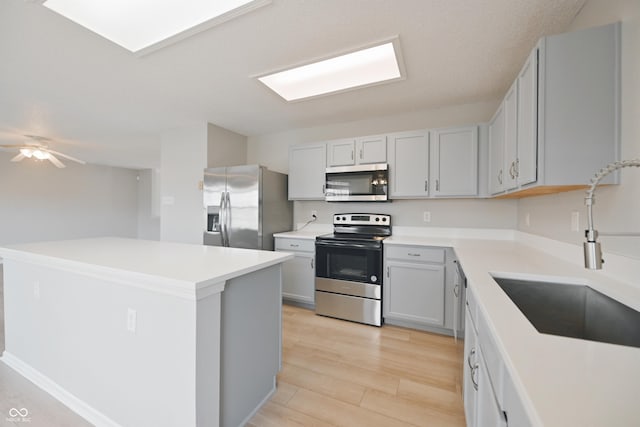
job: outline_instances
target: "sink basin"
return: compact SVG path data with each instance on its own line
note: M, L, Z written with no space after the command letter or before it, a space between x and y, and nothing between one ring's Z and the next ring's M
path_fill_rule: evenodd
M640 348L640 312L633 309L585 285L523 280L495 277L494 279L507 295L536 329L542 333Z

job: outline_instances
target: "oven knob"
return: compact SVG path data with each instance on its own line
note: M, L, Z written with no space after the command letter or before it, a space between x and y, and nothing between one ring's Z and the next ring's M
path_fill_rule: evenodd
M372 275L370 279L373 283L377 282L377 276L373 275Z
M383 222L386 222L387 220L386 216L385 218L384 216L382 219Z
M378 218L377 216L375 219L376 222L379 222L380 220L379 216Z
M346 221L346 217L342 217L342 220L345 221Z

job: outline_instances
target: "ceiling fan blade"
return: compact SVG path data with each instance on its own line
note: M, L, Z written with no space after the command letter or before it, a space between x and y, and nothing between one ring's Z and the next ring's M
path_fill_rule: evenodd
M80 164L86 164L86 162L68 155L52 150L48 149L45 151L47 151L52 154L54 154L69 160L76 162Z
M8 145L0 144L0 150L9 150L17 148L22 148L26 146L24 144L18 145L20 144L14 144Z
M14 157L9 161L13 162L19 162L25 158L25 156L21 153L20 153Z
M48 160L52 163L57 167L60 168L65 168L66 166L58 159L52 154L49 152Z

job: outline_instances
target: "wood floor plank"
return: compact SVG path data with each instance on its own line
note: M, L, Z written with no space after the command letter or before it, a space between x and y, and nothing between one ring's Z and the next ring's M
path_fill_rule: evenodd
M406 379L401 379L398 391L396 395L400 398L407 400L411 400L431 407L442 411L454 413L462 413L464 409L460 394L456 391L451 391L436 387L429 384L425 384Z
M276 391L272 397L271 397L270 401L284 405L290 400L299 388L292 384L282 380L278 376Z
M288 407L272 402L267 402L255 416L250 421L246 426L255 427L299 427L303 426L318 427L333 427L334 425L310 416Z
M306 368L285 363L281 372L278 376L278 380L295 386L299 388L303 388L317 392L324 395L338 400L356 405L359 404L366 390L364 386L327 375L318 373Z
M452 412L438 410L426 404L412 400L404 399L400 397L384 393L377 390L368 390L363 399L361 406L373 412L398 419L416 426L460 427L464 427L465 421L464 417L456 411Z
M374 412L362 407L353 405L333 399L311 391L300 389L298 393L291 399L287 406L313 417L337 426L352 427L406 427L410 424L382 414Z

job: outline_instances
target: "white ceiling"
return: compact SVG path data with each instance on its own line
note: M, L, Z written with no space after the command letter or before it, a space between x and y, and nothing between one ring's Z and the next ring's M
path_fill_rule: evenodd
M244 135L257 135L290 129L310 127L451 105L494 100L503 96L538 37L564 31L587 0L274 0L270 5L140 58L40 5L26 0L1 0L0 11L0 144L15 143L21 134L37 134L59 141L50 147L95 163L137 168L158 167L160 134L170 129L209 122ZM344 52L398 35L406 68L406 80L288 104L251 77Z

